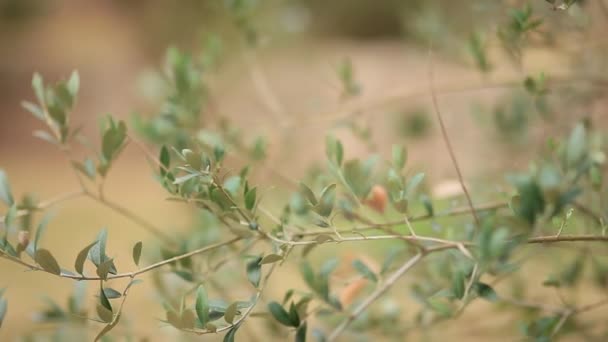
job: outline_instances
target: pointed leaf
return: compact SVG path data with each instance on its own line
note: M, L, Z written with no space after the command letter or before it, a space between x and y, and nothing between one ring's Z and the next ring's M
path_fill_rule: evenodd
M228 331L224 337L223 342L234 342L235 340L235 336L240 326L241 325L236 325Z
M4 170L0 169L0 200L1 200L6 203L7 206L12 206L14 202L13 194L12 193L8 179Z
M5 318L8 306L8 301L5 299L0 298L0 327L1 329L2 325L4 318Z
M378 280L376 275L365 263L358 259L357 259L353 261L353 267L364 277L374 282L378 282L376 281Z
M102 263L98 266L96 272L99 277L104 280L107 280L107 277L111 267L113 266L113 259L108 259Z
M113 313L105 307L102 305L98 303L96 306L96 311L98 316L102 321L106 323L110 323L113 319Z
M97 244L97 240L82 249L77 256L74 266L77 273L83 275L84 264L86 260L90 250L93 246Z
M245 196L245 205L246 209L251 210L249 211L253 210L254 206L255 206L257 193L257 188L254 187L247 192Z
M261 259L260 264L268 264L275 263L275 262L283 260L283 257L277 254L270 254L265 256L264 256L262 260Z
M248 263L246 268L247 274L248 279L253 286L257 288L259 285L261 278L261 267L260 262L262 259L261 257L257 257Z
M57 275L61 275L61 269L59 265L56 260L48 250L44 249L38 249L35 253L35 261L46 271L53 274Z
M286 310L277 302L272 301L274 302L272 302L268 304L268 308L273 317L280 323L284 325L289 327L294 326Z
M196 313L200 322L203 327L209 322L209 313L208 296L205 289L202 285L198 287L196 297L196 301L195 305Z
M141 240L134 245L132 253L134 263L138 266L139 264L140 259L142 250L142 245L143 247Z

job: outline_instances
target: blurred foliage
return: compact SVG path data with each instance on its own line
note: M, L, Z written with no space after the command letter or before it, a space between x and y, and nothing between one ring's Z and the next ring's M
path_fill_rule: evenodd
M510 89L494 103L487 117L508 142L520 140L526 148L539 152L526 168L505 173L506 184L493 180L483 187L505 187L492 195L494 202L480 203L481 194L473 192L475 207L463 180L458 183L470 206L461 209L431 198L426 174L410 166L407 147L395 142L387 159L375 153L363 158L354 157L350 146L331 133L326 135L324 163L299 182L281 174L280 165L269 165L269 147L281 144L271 136L256 136L253 129L214 114L209 108L209 75L219 68L222 57L231 52L221 35L210 35L200 52L189 53L171 47L157 76L162 95L155 100L156 110L133 117L133 127L156 151L149 151L125 122L108 116L101 122L99 144L91 144L71 120L81 84L78 72L50 85L37 73L31 82L36 101L22 104L45 127L34 135L59 149L73 166L80 188L50 201L37 201L33 195L16 199L9 175L0 170L0 199L3 209L0 257L30 270L95 286L90 301L82 286L77 286L65 305L51 298L36 318L57 328L50 332L24 332L24 338L89 339L88 328L96 330L94 339L136 338L122 318L129 310L122 310L131 290L136 291L142 274L152 273L151 285L158 293L158 308L164 312L162 322L188 335L223 334L224 341L254 337L238 331L253 323L266 334L263 338L328 341L358 336L402 338L420 327L430 332L436 324L456 319L477 299L516 315L522 337L543 341L569 335L577 338L594 333L599 341L608 333L600 322L583 322L582 314L608 304L605 297L586 304L575 290L594 286L605 292L608 266L600 258L606 251L606 133L587 115L578 117L562 134L537 147L521 139L531 127L571 115L571 109L588 109L606 94L607 82L591 65L562 68L571 73L559 79L546 73L523 75L515 84L484 83L481 87ZM497 64L488 51L490 34L519 69L526 54L532 46L554 49L564 32L585 33L591 24L578 20L589 8L575 2L492 2L468 1L472 6L437 1L404 3L388 1L377 7L359 0L348 8L311 1L309 6L340 12L354 9L360 16L380 16L366 30L337 25L356 37L379 37L400 27L417 39L436 41L440 49L468 59L486 78ZM43 241L51 215L32 223L32 214L67 199L87 197L132 221L155 236L159 244L137 241L129 252L132 260L114 262L106 228L81 249L71 266L61 265ZM153 166L152 172L169 200L191 208L195 218L190 230L180 233L170 232L107 198L103 187L126 145L135 143ZM265 28L274 26L258 1L234 0L221 3L247 54L264 44ZM516 281L530 255L557 256L539 245L573 246L575 242L585 243L566 258L556 258L554 267L543 266L545 296L558 289L559 307L527 301L534 280ZM346 58L336 71L341 86L340 103L361 100L365 87L357 77L356 65ZM421 108L401 115L396 128L401 136L423 137L431 127L430 114ZM286 196L269 192L251 170L266 167L288 183ZM356 121L364 110L357 109L338 119L372 147L374 135ZM275 270L285 264L298 267L304 286L296 289L276 278ZM400 315L404 306L400 280L407 274L409 293L416 305L407 306L411 316ZM355 244L355 260L343 263L338 244ZM4 289L0 290L0 324L5 319L8 305ZM384 242L375 258L368 256L364 247L376 241ZM72 155L73 148L83 146L88 153L83 162ZM135 10L146 3L134 1L120 5ZM121 289L114 289L116 278L129 281ZM278 290L268 299L268 284L276 284ZM190 2L189 10L213 4ZM515 277L512 283L500 288L497 282ZM449 150L452 146L442 126L442 135ZM590 58L602 58L606 51L600 50ZM266 324L249 318L264 315ZM466 15L480 17L473 25ZM323 247L328 254L313 255ZM122 270L129 263L133 271Z

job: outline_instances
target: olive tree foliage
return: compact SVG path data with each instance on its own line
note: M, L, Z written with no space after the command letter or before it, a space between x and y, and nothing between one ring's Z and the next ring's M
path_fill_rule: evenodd
M573 290L581 286L608 287L608 264L602 257L608 245L605 173L606 133L598 130L589 118L574 124L568 134L548 140L527 169L507 173L508 189L490 198L467 189L436 99L442 90L434 88L431 58L428 91L433 101L432 110L463 191L463 207L451 207L433 200L423 186L425 175L408 168L406 146L394 144L388 161L373 155L366 159L347 159L347 146L330 134L326 139L326 165L298 182L285 175L279 185L291 193L290 197L274 196L249 175L252 168L265 169L266 145L274 143L263 138L244 140L237 122L220 121L212 125L204 119L211 114L206 76L218 57L218 41L211 41L200 56L169 49L163 73L167 93L155 115L134 117L132 126L108 116L102 123L100 147L81 160L71 153L78 145L93 146L70 121L80 86L79 73L52 85L36 73L31 81L36 101L23 102L23 107L42 122L34 135L62 152L73 169L81 188L41 202L32 197L14 198L8 174L0 170L0 198L5 208L0 229L0 257L25 269L92 285L96 304L91 307L80 289L75 292L64 307L54 298L40 315L43 321L88 332L95 329L94 340L138 336L127 329L114 329L129 312L128 295L144 286L153 286L159 296L159 310L165 311L161 324L188 334L220 336L226 341L240 340L239 330L251 325L273 337L316 341L350 340L354 334L395 337L457 319L474 301L488 301L499 310L514 312L520 324L504 328L512 331L517 328L522 337L543 341L567 335L587 334L602 340L608 332L602 323L580 319L581 314L607 307L608 297L577 299ZM156 236L158 241L133 245L131 268L123 269L130 261L115 262L106 249L108 231L104 229L75 256L73 265L58 264L51 247L41 243L50 216L37 217L51 206L85 197L117 212ZM480 84L480 88L498 86L524 92L509 106L499 101L490 115L501 132L513 132L535 118L550 120L561 117L564 109L587 108L607 92L608 79L579 65L570 76L528 75L507 85ZM181 233L171 233L116 203L103 192L105 180L127 145L134 145L154 166L152 172L169 199L196 209L201 220L197 228ZM472 34L467 47L481 74L491 72L492 64L484 38L493 33L516 64L531 44L551 44L538 37L539 33L553 32L572 20L573 1L538 1L547 9L555 10L548 21L528 4L510 8L500 24ZM528 299L522 286L496 287L520 275L523 266L547 246L560 246L567 257L546 270L544 286L559 293L563 305L551 306ZM336 246L351 244L359 248L380 243L384 246L377 262L361 257L344 266L335 257L311 263L310 256L323 249L328 256ZM307 288L283 289L281 293L268 293L269 283L281 284L274 270L294 264ZM250 45L256 45L256 34L247 2L234 2L232 9L237 25ZM337 69L346 100L357 97L363 89L350 62ZM250 295L234 299L221 289L246 289ZM167 276L172 274L188 284L189 290L178 290ZM406 293L414 299L404 315L398 308ZM0 324L10 306L0 293ZM347 280L335 274L337 266L352 270ZM393 297L391 309L377 309L377 304ZM145 249L157 250L156 256L141 258ZM141 285L141 275L150 273L152 277ZM362 289L353 292L353 284L363 284ZM95 273L85 271L86 265L92 265Z

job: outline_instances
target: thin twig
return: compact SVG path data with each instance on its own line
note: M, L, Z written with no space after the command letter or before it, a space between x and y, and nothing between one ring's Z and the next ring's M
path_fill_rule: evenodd
M475 210L472 199L464 182L463 177L450 140L440 111L434 85L434 68L433 63L432 44L429 50L429 87L430 89L432 102L437 119L440 125L442 136L447 148L454 167L457 173L459 181L467 200L478 229L481 228L481 222Z
M86 195L90 198L103 205L111 209L117 213L130 220L137 224L146 230L154 235L162 241L171 245L176 245L175 239L163 231L158 227L152 223L141 217L132 212L126 208L120 205L105 198L102 198L91 193L87 191Z
M135 271L110 275L108 275L107 280L126 278L133 278L139 275L161 267L174 262L213 250L225 246L230 245L242 239L239 236L230 240L206 246L181 255L166 259ZM34 271L41 271L48 272L38 265L28 263L22 260L4 253L4 252L0 250L0 256L6 259L22 265ZM91 276L79 275L68 273L60 273L59 277L77 280L85 280L87 281L102 280L102 278L97 276Z
M401 266L401 267L388 277L384 283L380 286L369 296L355 308L349 316L338 325L328 337L327 341L333 341L341 335L352 322L380 297L392 287L395 283L399 279L419 262L423 258L424 254L422 253L418 253Z
M84 196L85 192L82 190L79 190L61 194L45 201L40 202L35 208L31 208L18 210L16 216L21 217L29 214L34 211L38 211L42 210L47 209L53 206L66 201ZM0 222L4 222L6 216L0 216Z

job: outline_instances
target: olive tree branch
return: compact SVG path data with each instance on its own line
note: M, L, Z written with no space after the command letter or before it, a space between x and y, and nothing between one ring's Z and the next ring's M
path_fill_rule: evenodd
M226 241L209 245L174 257L163 260L145 267L138 270L124 273L114 274L108 275L106 279L96 276L92 276L78 275L70 273L62 273L56 276L70 279L82 281L110 280L124 278L133 278L137 276L180 260L184 259L213 250L217 249L224 246L230 245L242 239L241 237L236 237ZM0 250L0 257L22 265L33 271L41 271L50 273L39 266L25 261L7 254L4 251Z

